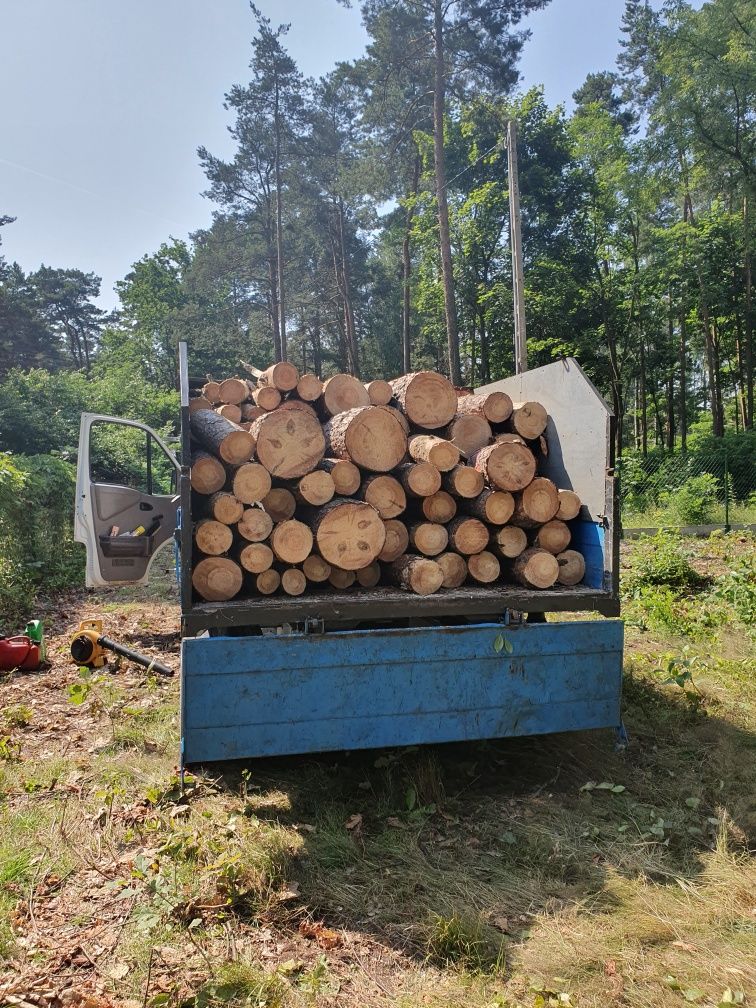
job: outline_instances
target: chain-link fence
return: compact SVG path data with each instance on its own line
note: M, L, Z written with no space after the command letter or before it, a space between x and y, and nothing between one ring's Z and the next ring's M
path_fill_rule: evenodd
M666 527L719 526L726 529L738 524L756 524L756 443L753 438L712 439L686 452L670 452L657 448L644 455L639 452L624 453L617 465L622 523L625 529Z

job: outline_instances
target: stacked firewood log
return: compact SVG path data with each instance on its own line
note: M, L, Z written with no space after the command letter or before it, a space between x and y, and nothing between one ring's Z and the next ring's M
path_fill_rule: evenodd
M586 573L583 555L571 549L568 523L582 507L578 495L537 474L539 458L546 454L547 411L537 402L514 403L504 392L478 395L456 390L445 377L434 372L417 372L389 381L364 382L342 373L323 381L282 361L261 372L246 365L256 380L234 377L219 382L208 380L190 406L192 443L191 476L195 555L192 581L198 596L210 602L282 591L290 596L330 588L342 591L392 585L423 595L442 590L511 580L532 589L577 585Z

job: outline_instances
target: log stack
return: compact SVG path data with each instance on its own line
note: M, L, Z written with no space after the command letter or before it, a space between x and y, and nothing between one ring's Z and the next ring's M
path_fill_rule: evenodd
M294 596L308 592L377 590L382 583L420 594L509 581L534 589L578 585L585 575L585 558L570 545L569 521L577 517L582 503L571 488L560 488L536 470L546 454L546 409L538 402L513 403L503 391L484 395L458 392L443 375L425 371L363 383L344 373L323 380L312 374L300 375L292 363L280 362L262 371L244 365L257 379L208 380L190 404L192 513L194 534L193 587L200 598L210 602L282 592Z

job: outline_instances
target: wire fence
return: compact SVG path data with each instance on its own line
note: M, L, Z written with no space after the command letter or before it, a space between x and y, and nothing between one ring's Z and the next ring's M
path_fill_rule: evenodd
M657 448L644 455L638 452L625 453L618 462L619 489L622 524L627 531L640 528L712 526L728 529L734 525L756 524L756 452L750 440L729 445L726 440L707 444L689 451L668 452Z

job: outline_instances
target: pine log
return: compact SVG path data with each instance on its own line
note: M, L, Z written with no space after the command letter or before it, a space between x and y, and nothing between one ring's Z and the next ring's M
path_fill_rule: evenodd
M547 410L539 403L530 401L522 403L515 403L509 421L510 429L520 435L527 440L533 440L539 437L545 430L548 419Z
M282 399L281 392L273 386L264 386L253 390L252 395L255 405L263 411L268 412L275 410L281 403Z
M374 587L379 583L381 576L381 568L377 561L373 561L368 567L356 571L356 578L361 587L368 588Z
M450 552L445 552L434 558L441 568L444 576L442 587L447 588L458 588L463 584L467 576L468 568L465 558L456 553Z
M448 525L449 548L464 555L470 555L481 552L489 543L489 532L486 526L479 519L468 517L457 517Z
M523 529L515 526L508 525L492 531L490 544L493 551L503 558L512 559L520 555L527 547L527 536Z
M450 472L442 474L442 485L445 490L455 496L467 499L477 497L483 490L485 484L484 475L471 466L457 465Z
M581 553L574 550L566 550L556 556L559 571L558 578L559 584L567 586L574 586L580 583L583 579L585 575L585 560Z
M256 506L245 509L243 514L236 527L239 535L248 542L261 542L267 539L272 532L274 522L272 516Z
M251 542L240 545L236 549L234 555L242 567L248 572L258 574L270 568L274 560L274 554L268 545L262 542Z
M566 551L572 537L569 528L562 520L554 519L547 522L538 529L533 539L533 545L556 555Z
M389 382L382 379L377 379L364 384L369 397L371 405L388 405L393 397L393 391Z
M445 526L430 522L423 522L411 526L409 530L409 543L418 552L428 556L435 556L446 549L449 541L449 536Z
M290 363L285 362L279 362L269 367L260 374L258 378L258 386L270 386L275 388L282 392L288 392L296 388L299 378L299 374L297 368Z
M211 410L200 410L190 415L190 423L192 436L209 451L230 464L239 465L250 460L255 450L256 441L254 435Z
M245 402L241 404L242 418L242 423L249 423L261 416L267 411L253 403Z
M290 567L283 571L281 577L281 586L284 592L291 596L298 596L304 593L307 583L306 577L302 570L295 567Z
M222 406L216 407L215 412L238 425L242 419L242 411L240 406L232 404L223 404Z
M410 422L424 429L435 430L444 427L452 421L457 410L457 394L451 382L441 374L429 371L409 373L390 382L394 396Z
M433 435L416 435L409 438L408 443L408 453L415 462L428 462L441 472L446 472L453 469L460 462L460 452L456 445L450 442Z
M448 493L444 491L440 491L429 496L422 498L420 505L423 515L428 521L436 523L445 524L452 520L455 516L457 512L457 505L455 499Z
M513 432L503 432L498 434L494 437L496 442L507 443L513 443L527 446L527 442L520 435Z
M501 569L499 561L494 554L488 551L482 551L467 558L468 569L470 577L477 582L486 584L494 582L500 577Z
M384 546L378 556L378 560L386 562L392 562L405 553L409 544L409 533L405 523L395 519L391 519L384 522L386 536Z
M552 554L543 550L528 548L512 562L512 573L516 580L527 587L539 589L545 589L551 587L557 580L559 569L558 561Z
M400 463L406 453L406 434L391 410L386 407L368 406L344 411L333 417L324 427L329 456L350 460L361 467L374 472L388 472Z
M299 399L309 403L317 401L322 396L323 390L323 383L316 375L309 373L300 376L296 386L296 394Z
M558 489L559 507L556 517L563 521L568 521L577 517L580 511L581 503L579 496L571 490L563 489Z
M281 583L281 576L273 567L258 574L255 580L257 591L264 595L269 595L277 591Z
M473 455L471 460L478 471L482 473L490 484L499 489L511 492L518 491L528 486L535 476L536 462L532 453L526 446L516 443L497 442L481 449Z
M270 475L265 467L256 462L249 462L238 467L233 474L231 486L234 495L245 504L249 505L263 500L271 489L271 479Z
M276 525L270 537L270 545L276 558L280 561L289 564L295 564L303 562L312 551L313 545L313 535L311 530L304 522L293 519L288 519Z
M438 469L429 462L420 462L416 463L406 463L397 467L396 474L408 494L413 497L426 497L438 492L441 487L441 475Z
M317 554L313 553L303 561L303 571L308 581L315 583L320 583L328 581L332 569L330 564Z
M351 375L341 373L333 376L326 380L323 386L322 404L325 413L331 416L358 408L370 406L370 397L365 387L358 379Z
M399 481L392 476L382 474L367 477L363 482L359 490L359 497L377 510L381 518L385 520L395 518L406 510L407 500L404 489Z
M322 470L318 469L302 477L298 482L293 492L296 500L304 505L319 506L326 503L334 497L335 493L334 481L330 474Z
M469 514L493 525L505 525L510 519L513 513L515 504L513 496L510 492L486 487L477 498L465 502L463 510Z
M209 380L202 388L201 392L204 398L210 403L214 405L220 402L220 383L212 380Z
M231 493L224 491L220 491L210 496L207 506L208 515L216 521L229 525L237 523L241 518L244 512L244 504Z
M189 404L188 406L190 415L198 410L207 409L213 409L213 404L203 395L199 395L189 400Z
M190 471L190 482L192 489L201 494L213 494L222 488L226 481L226 471L220 461L213 455L202 450L195 450L192 455Z
M200 552L209 556L216 556L226 553L232 545L233 539L233 533L229 526L221 522L211 519L201 519L194 525L194 540Z
M405 415L401 411L394 406L389 405L384 408L390 411L400 424L405 433L406 436L409 437L410 431L410 425Z
M511 416L513 407L511 398L505 393L500 391L491 393L467 395L459 397L457 405L457 415L475 415L482 416L491 424L503 423Z
M450 441L456 446L463 456L468 458L481 448L489 443L492 437L492 432L490 424L484 417L474 414L457 416L446 428L439 432L441 436Z
M273 475L283 479L290 479L302 476L316 468L325 451L325 440L322 429L316 418L302 410L276 411L255 419L251 429L257 443L256 453L258 461Z
M318 465L318 469L329 473L333 479L336 496L350 496L356 493L360 486L361 480L361 474L359 468L350 461L343 459L323 458Z
M282 402L278 408L279 411L294 410L299 410L304 411L319 421L319 417L317 412L314 408L311 403L296 399L288 399Z
M247 398L249 390L246 381L238 378L227 378L220 383L219 388L219 399L223 404L237 405Z
M555 517L559 507L559 501L557 489L552 481L544 477L537 477L531 481L527 487L515 495L515 508L509 523L525 528L532 528L550 521Z
M331 586L339 590L344 590L349 588L356 582L356 575L354 571L342 569L334 566L331 570L328 580Z
M262 505L264 509L270 516L273 522L279 522L292 518L296 510L296 500L293 494L288 490L284 488L273 488L262 500Z
M211 557L204 558L195 565L192 572L192 582L195 589L200 596L207 601L226 601L237 595L243 584L243 572L241 567L235 562L227 557Z
M384 546L386 535L384 524L375 508L366 503L342 498L335 499L306 515L308 522L313 531L319 554L328 562L345 570L357 570L367 566L376 559Z
M405 590L421 595L426 595L436 592L442 586L444 578L443 570L439 564L427 558L405 554L392 563L388 569L389 578Z

